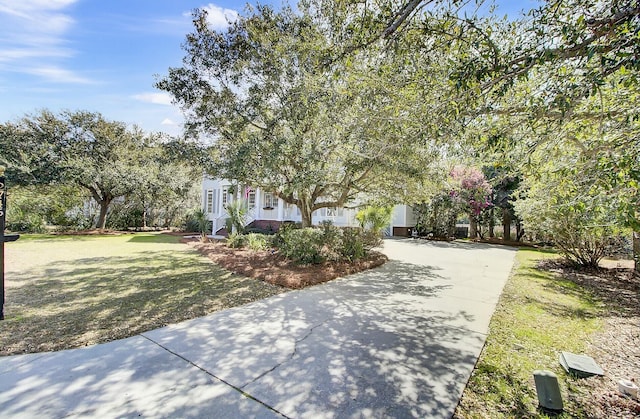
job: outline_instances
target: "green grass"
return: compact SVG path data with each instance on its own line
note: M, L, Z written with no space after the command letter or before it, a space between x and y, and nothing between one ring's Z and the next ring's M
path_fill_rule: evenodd
M66 349L127 337L165 325L200 316L225 308L242 304L282 292L282 288L252 279L234 275L220 268L173 236L149 233L105 236L68 236L26 235L18 241L6 244L6 291L5 320L0 323L0 355Z
M512 418L545 417L537 408L538 403L532 374L534 370L541 369L553 371L559 378L565 404L565 413L559 417L583 417L579 406L572 405L567 391L573 391L572 378L568 377L557 360L561 351L580 353L585 349L590 336L603 327L603 322L598 318L603 306L588 293L572 282L535 268L536 262L541 259L555 256L549 253L523 249L518 251L513 273L505 287L496 311L492 318L487 342L466 389L455 417L468 418Z

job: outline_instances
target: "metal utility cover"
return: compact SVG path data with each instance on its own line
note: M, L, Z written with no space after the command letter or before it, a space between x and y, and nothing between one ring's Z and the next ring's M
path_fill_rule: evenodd
M594 361L594 359L586 355L579 355L562 351L560 357L559 362L568 373L580 378L584 378L596 375L603 376L604 372L600 366Z

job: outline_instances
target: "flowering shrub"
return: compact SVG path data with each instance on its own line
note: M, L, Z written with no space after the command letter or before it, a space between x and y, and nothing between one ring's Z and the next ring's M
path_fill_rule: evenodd
M490 200L492 189L490 185L481 171L476 168L457 166L451 172L451 176L454 182L454 188L450 193L451 198L459 200L462 205L467 207L470 213L477 217L483 210L491 205Z

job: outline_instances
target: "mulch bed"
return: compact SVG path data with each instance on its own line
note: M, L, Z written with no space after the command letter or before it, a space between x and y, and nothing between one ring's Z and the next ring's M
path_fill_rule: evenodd
M294 289L303 288L332 280L336 278L374 268L382 265L389 259L384 255L378 252L372 252L368 258L352 262L332 262L328 261L317 265L299 265L272 251L257 251L246 249L238 249L230 248L220 242L201 242L193 239L185 241L214 262L228 270L252 278L259 279L272 284Z
M630 418L640 417L640 402L618 393L618 380L625 379L633 381L640 386L640 277L634 274L630 267L620 267L620 263L597 269L581 269L569 266L558 260L547 260L540 263L540 268L557 273L583 287L604 304L602 316L604 323L604 330L593 337L587 349L587 355L592 356L605 372L605 377L593 377L585 379L578 379L574 382L583 394L573 392L572 396L578 405L583 406L589 417L601 417Z

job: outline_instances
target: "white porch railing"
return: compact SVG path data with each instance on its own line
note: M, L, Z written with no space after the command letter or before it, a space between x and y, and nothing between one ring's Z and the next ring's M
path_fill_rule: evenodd
M213 220L212 227L212 235L216 235L218 231L225 227L226 221L229 218L227 213L225 212L218 217L217 217Z
M220 230L226 227L226 222L229 217L228 213L224 212L218 217L214 218L212 225L212 234L214 235ZM253 209L247 212L245 219L244 225L247 226L252 223L255 219L255 210Z

